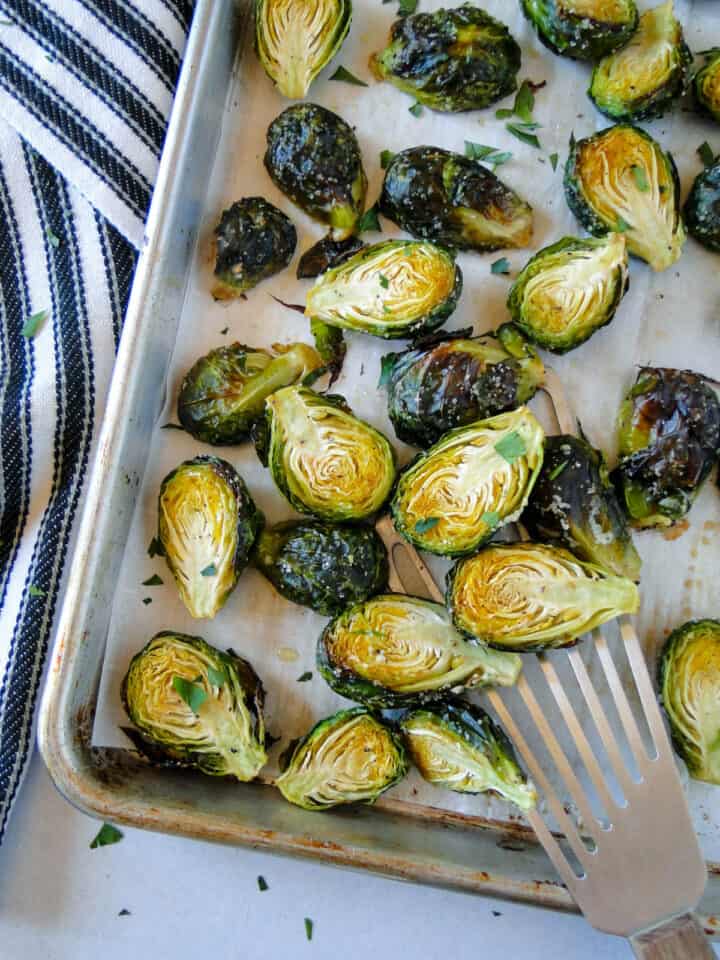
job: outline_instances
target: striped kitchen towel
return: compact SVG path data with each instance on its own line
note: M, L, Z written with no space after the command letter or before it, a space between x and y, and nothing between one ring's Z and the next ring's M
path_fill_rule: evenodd
M32 747L35 705L73 543L73 532L98 431L137 256L194 5L193 0L0 0L0 841Z

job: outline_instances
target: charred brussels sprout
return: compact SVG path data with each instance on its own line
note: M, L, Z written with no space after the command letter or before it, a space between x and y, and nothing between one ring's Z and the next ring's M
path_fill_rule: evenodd
M412 760L424 779L433 784L460 793L476 794L490 791L517 805L522 810L535 809L538 795L521 770L510 742L503 732L482 709L469 703L458 701L440 705L433 709L420 709L408 712L401 718L400 727Z
M334 616L350 604L361 602L383 590L387 586L388 570L387 553L382 541L372 528L323 523L318 521L290 521L262 531L255 552L255 564L287 600L309 607L322 615Z
M332 689L340 695L376 708L389 708L441 699L451 692L467 688L495 685L509 686L516 682L521 668L520 657L500 651L493 651L465 640L453 626L448 613L442 605L400 594L380 595L349 608L328 625L319 639L317 653L318 670Z
M644 120L661 116L686 89L689 83L692 56L684 40L682 26L674 16L672 0L668 1L641 15L637 31L628 45L601 60L594 69L589 94L598 109L614 120Z
M255 778L267 761L263 712L264 692L260 680L248 662L233 654L220 651L200 638L172 632L163 632L156 635L132 660L122 684L121 695L125 709L136 730L125 730L135 745L152 760L192 766L209 775L234 777L243 782Z
M613 474L633 527L669 527L688 512L703 482L710 472L720 446L720 404L716 395L703 377L690 371L646 367L639 370L635 384L622 404L619 417L619 463Z
M236 585L265 518L256 507L242 479L230 464L216 457L201 456L184 462L164 478L160 489L158 534L166 559L186 608L194 618L213 618L221 608Z
M436 329L453 312L462 289L462 274L450 253L430 243L398 240L388 240L363 249L346 262L322 275L307 295L306 316L329 325L370 334L388 339L405 338Z
M543 381L545 372L542 362L520 332L510 324L504 324L494 336L470 337L470 330L439 336L402 353L385 355L382 363L383 381L387 386L389 415L398 438L409 444L424 448L436 442L447 431L512 409L528 401Z
M521 51L506 26L481 9L465 4L459 8L418 14L400 18L392 25L388 47L371 58L371 66L379 79L388 81L431 109L448 112L459 112L487 107L516 89L516 76L521 64Z
M377 512L389 497L396 475L394 451L385 437L371 426L355 417L341 398L320 395L309 389L295 386L282 389L271 395L266 402L269 430L269 466L275 483L294 508L302 513L311 513L321 519L338 521L363 519Z
M238 201L224 211L214 233L216 261L213 295L216 299L232 299L257 285L260 281L277 273L289 264L296 246L296 229L288 217L272 204L262 198L252 197Z
M394 523L399 533L415 546L435 554L457 556L469 553L485 542L501 527L518 518L525 505L542 463L544 434L541 426L527 407L515 410L450 431L425 453L419 455L401 474L391 506Z
M562 548L527 542L488 546L472 557L459 561L448 575L447 603L456 628L495 648L522 651L534 651L570 645L583 634L622 614L636 613L639 605L638 588L628 579L609 575L597 565L584 563Z
M352 128L339 116L317 104L303 103L289 107L272 122L267 132L267 147L264 162L269 175L278 188L314 219L330 225L334 239L341 240L353 233L364 207L367 184L358 143Z
M557 54L580 60L596 60L625 45L635 32L638 21L638 12L634 0L561 0L521 0L522 10L535 27L541 41L550 49Z
M397 153L387 169L379 204L380 212L413 236L458 249L472 249L482 252L527 246L531 240L533 227L532 208L481 163L453 152L430 146L420 146Z
M565 191L568 205L581 224L594 236L603 236L612 231L624 233L630 253L646 261L656 272L668 268L680 257L686 236L680 215L680 189L677 171L671 155L663 150L649 134L630 124L618 124L580 141L571 140L570 151L565 172Z
M628 257L624 235L614 233L602 239L585 239L566 237L542 250L531 259L514 282L508 297L508 306L514 321L532 341L556 353L563 353L580 345L592 336L594 332L611 321L621 300L628 288Z
M720 253L720 156L713 164L705 169L696 177L684 208L685 221L689 233L700 243L707 248Z
M720 620L705 619L688 622L674 630L669 636L661 656L660 669L660 684L662 701L668 716L672 735L677 751L686 763L691 776L697 779L720 785Z
M624 513L610 480L602 453L591 446L586 440L566 435L546 437L543 466L521 520L533 539L556 542L566 547L582 560L594 563L615 575L639 581L641 560L632 542Z
M237 444L249 438L254 424L264 416L265 399L275 390L298 382L323 364L322 358L313 348L301 343L274 346L277 354L236 343L212 351L197 361L184 377L178 399L178 417L184 429L197 439L214 445Z
M705 64L696 74L693 81L693 91L696 103L701 111L720 123L720 48L715 48L705 53Z
M339 805L355 803L372 803L384 792L396 784L406 775L409 766L401 739L385 724L362 707L341 711L317 723L305 736L291 744L281 758L282 773L274 782L286 800L307 810L323 810Z
M352 0L314 0L310 3L305 0L255 0L256 50L265 72L273 80L281 94L291 99L301 99L305 97L313 81L339 50L348 32L352 16Z

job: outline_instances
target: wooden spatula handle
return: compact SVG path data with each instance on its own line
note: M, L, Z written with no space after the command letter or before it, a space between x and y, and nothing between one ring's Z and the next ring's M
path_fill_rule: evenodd
M689 913L675 918L660 926L631 938L631 943L636 956L642 960L716 960L716 954L694 914Z

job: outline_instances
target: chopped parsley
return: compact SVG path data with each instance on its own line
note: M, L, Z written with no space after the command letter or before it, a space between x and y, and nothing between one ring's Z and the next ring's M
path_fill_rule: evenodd
M308 941L311 941L313 936L313 928L314 926L312 918L304 917L304 924L306 937Z
M552 153L549 157L550 163L554 172L557 168L559 158L557 153Z
M31 339L35 337L46 320L49 314L49 310L45 309L35 313L28 318L22 328L21 332L22 336Z
M156 586L163 585L163 581L159 575L154 574L149 578L141 583L146 586Z
M414 529L415 533L422 534L428 532L436 527L440 521L440 518L436 517L431 517L419 520L415 524Z
M497 453L511 465L527 452L525 442L521 435L516 431L512 431L497 442L494 447Z
M556 466L551 472L548 478L552 481L556 479L565 469L569 465L569 460L565 460Z
M101 847L111 845L120 842L123 838L123 833L113 825L106 822L102 826L90 844L90 849L95 849Z
M313 675L311 671L306 671L297 678L297 682L306 682L311 680Z
M423 111L423 107L420 102L416 102L410 107L408 112L416 118L418 118L422 115Z
M708 167L712 165L714 161L714 153L708 142L704 141L697 149L698 154L705 167Z
M508 151L500 151L493 147L465 140L465 154L468 158L489 164L495 169L512 158L512 152Z
M197 715L199 709L206 700L208 695L204 689L196 683L179 676L173 676L172 685L174 689L191 710Z
M510 270L510 265L509 261L505 256L493 262L490 269L492 274L509 274Z
M378 215L377 205L374 205L367 210L365 212L359 220L357 226L358 233L362 233L368 231L381 231L381 227Z
M258 875L257 880L258 889L262 892L267 891L269 887L265 879L262 875Z
M387 150L383 150L380 154L380 163L383 170L387 169L396 155L393 151Z
M328 78L332 81L344 82L353 85L367 88L368 84L357 77L349 71L344 66L339 66L332 76Z
M208 664L207 671L207 677L210 684L216 687L222 687L226 679L226 674L224 669L219 670Z
M646 173L644 169L638 165L632 165L631 168L636 186L642 192L648 192L649 188L649 185Z
M209 577L217 575L217 568L213 562L205 567L201 571L201 576L205 577Z

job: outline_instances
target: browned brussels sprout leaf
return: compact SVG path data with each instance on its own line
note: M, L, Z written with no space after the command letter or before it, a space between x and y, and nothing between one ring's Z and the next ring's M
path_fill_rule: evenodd
M311 247L302 255L299 261L296 274L298 279L312 279L332 268L340 265L364 248L365 244L357 237L352 235L343 240L335 240L330 236L326 236Z

